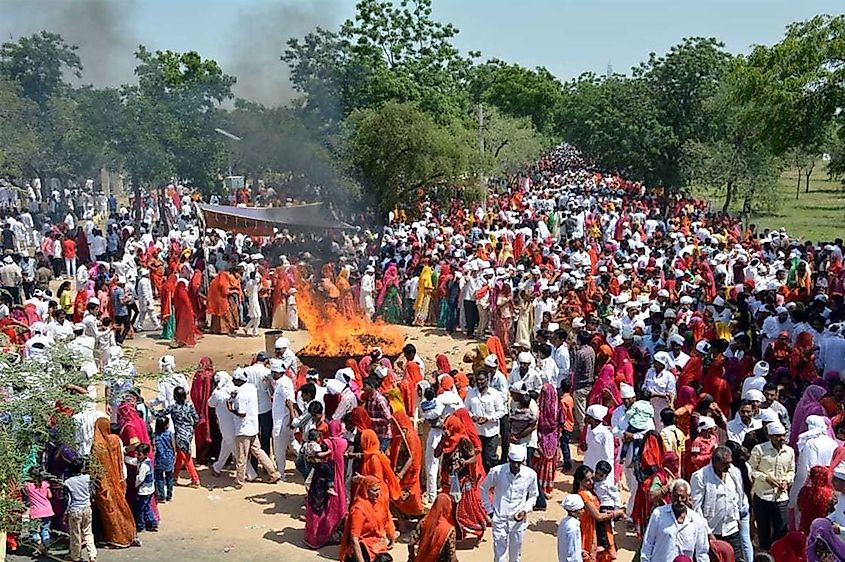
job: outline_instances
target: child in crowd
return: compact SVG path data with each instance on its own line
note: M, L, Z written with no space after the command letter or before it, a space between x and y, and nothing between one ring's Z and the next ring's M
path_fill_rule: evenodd
M100 368L104 370L110 359L109 350L116 345L114 330L112 324L112 320L110 316L104 316L101 320L101 324L96 333L96 343L98 354L100 358Z
M193 404L188 400L185 388L178 386L173 389L173 395L174 403L169 407L153 413L158 418L170 417L175 438L176 453L173 474L174 479L178 480L183 465L188 473L191 480L191 487L198 488L200 484L199 479L191 454L191 444L193 440L195 428L199 421L199 416Z
M686 435L675 425L676 417L675 411L670 408L664 408L660 413L661 421L664 427L660 432L660 435L664 445L665 451L672 451L676 453L680 459L684 457Z
M308 431L307 440L302 447L302 454L309 466L310 470L305 482L306 489L309 489L312 481L315 474L321 474L326 481L328 489L327 494L334 496L338 495L334 487L334 467L327 461L330 454L327 446L323 441L321 432L317 429L312 429Z
M176 448L174 435L169 429L169 420L165 418L157 418L155 422L154 442L155 448L155 465L154 474L156 497L158 502L163 503L172 500L174 481L173 471L175 462Z
M148 457L150 452L150 446L144 443L142 443L136 446L135 457L138 467L136 479L134 484L137 488L137 501L135 507L136 530L140 532L145 530L153 532L158 532L158 523L153 512L151 505L152 496L155 492L154 475L151 461Z
M85 545L90 562L95 562L97 554L92 526L91 491L92 484L90 476L82 473L83 463L82 458L77 458L71 464L68 470L69 475L64 481L64 493L67 506L66 511L69 533L69 555L71 560L80 562L82 546Z
M621 498L618 488L611 477L612 468L609 462L602 460L597 463L594 472L594 492L598 498L600 503L600 512L612 512L622 507ZM596 522L596 534L598 538L598 545L606 549L610 548L607 538L606 525L613 525L612 521Z
M29 516L32 524L37 526L32 529L32 539L36 545L36 553L40 555L46 555L51 541L50 528L51 520L54 515L54 511L50 502L51 494L49 482L43 478L43 473L35 467L29 472L33 481L25 483L25 491L29 506Z
M560 402L558 423L560 432L560 445L563 457L563 470L568 471L572 469L570 445L571 438L574 427L574 401L571 395L571 382L570 378L566 377L560 383L559 390Z

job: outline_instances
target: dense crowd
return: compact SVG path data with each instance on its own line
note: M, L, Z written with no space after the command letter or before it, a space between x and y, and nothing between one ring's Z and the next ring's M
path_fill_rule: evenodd
M138 532L158 528L158 503L169 501L183 466L193 485L200 485L194 458L218 478L234 456L234 488L265 474L272 483L285 479L288 455L306 482L306 544L314 549L339 542L342 561L371 562L396 557L397 519L417 521L405 539L413 562L456 560L458 541L479 540L491 526L494 562L519 562L529 515L557 496L567 514L557 527L559 561L608 561L616 558L615 536L629 526L641 540L640 561L845 560L845 543L838 536L845 517L845 349L842 241L800 241L783 231L760 231L724 213L713 213L703 201L645 186L589 167L574 148L564 145L476 205L420 203L391 213L384 228L308 235L327 251L322 261L298 246L304 235L282 230L267 240L200 227L195 195L182 186L168 186L165 201L145 196L137 231L129 208L79 192L39 202L35 192L0 194L4 208L27 207L4 224L0 328L29 360L55 340L85 351L91 369L121 369L126 375L107 389L109 419L79 411L80 442L44 453L44 467L56 480L26 484L33 518L45 522L31 540L45 548L62 509L71 514L71 557L76 560L83 541L92 560L94 542L123 546L138 543ZM428 366L410 343L394 361L378 348L331 374L302 366L285 336L230 373L216 370L206 357L190 382L177 370L172 356L162 357L158 398L145 403L135 388L133 366L121 351L124 341L151 327L174 346L193 346L203 333L256 335L259 328L300 329L297 297L303 293L342 315L436 328L478 340L458 365L440 353ZM86 504L76 458L95 453L107 469ZM573 488L561 496L561 474L573 473ZM234 194L236 204L249 202L249 190ZM91 505L100 522L91 534Z

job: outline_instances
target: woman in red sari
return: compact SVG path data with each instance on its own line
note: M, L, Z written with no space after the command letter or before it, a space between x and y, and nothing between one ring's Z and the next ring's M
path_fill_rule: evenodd
M441 467L441 484L443 492L457 494L458 490L452 490L453 473L455 475L460 486L460 498L457 502L455 516L459 540L472 536L480 541L488 524L488 518L481 501L480 484L484 477L479 468L481 464L480 446L474 445L467 431L468 427L475 428L471 421L468 425L458 416L458 412L466 412L463 408L444 420L443 438L435 450L435 457L442 454Z
M125 448L124 461L129 458L134 458L134 448L141 443L152 446L148 428L136 408L134 396L122 403L118 408L117 416L118 434ZM126 463L126 483L134 483L137 475L138 465ZM126 499L130 506L134 506L137 500L137 486L126 485ZM152 497L151 504L157 518L158 516L156 498ZM154 458L150 461L154 463Z
M213 440L214 431L212 429L216 424L216 414L209 414L208 400L215 387L213 379L215 373L212 360L208 357L203 357L199 363L199 369L195 372L190 389L190 398L196 409L199 419L194 432L196 447L196 458L198 463L204 464L209 455Z
M165 281L162 285L160 295L162 332L161 339L166 340L172 340L175 332L175 317L173 309L173 299L177 283L177 277L175 273L170 273Z
M792 348L790 362L790 372L794 380L801 381L806 384L815 381L818 377L818 371L815 365L815 357L813 342L813 335L803 330L796 338L795 346Z
M202 267L197 267L194 271L191 278L189 288L189 294L194 312L195 319L196 333L200 334L200 329L205 329L207 325L207 296L203 286L203 277L204 263Z
M176 322L176 327L174 337L174 345L178 347L188 346L189 347L194 347L196 343L195 322L194 309L187 288L189 280L179 277L173 299L173 305Z
M86 309L89 298L87 290L83 288L78 290L75 297L73 308L73 314L72 318L75 323L79 323L81 322Z

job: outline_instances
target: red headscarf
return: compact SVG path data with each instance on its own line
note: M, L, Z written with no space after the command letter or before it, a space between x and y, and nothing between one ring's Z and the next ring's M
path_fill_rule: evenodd
M430 510L421 523L418 543L415 552L415 562L436 562L443 547L448 539L451 532L455 530L456 522L454 518L451 499L448 494L439 493Z

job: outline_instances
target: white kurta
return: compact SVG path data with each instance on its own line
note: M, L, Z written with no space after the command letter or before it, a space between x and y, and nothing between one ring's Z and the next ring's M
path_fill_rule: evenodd
M586 443L587 449L584 455L584 460L583 464L594 470L598 462L602 460L607 461L613 468L614 462L614 443L613 436L610 429L603 425L599 425L595 429L587 427ZM613 471L609 476L613 480Z

